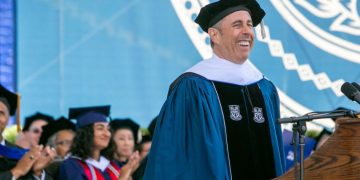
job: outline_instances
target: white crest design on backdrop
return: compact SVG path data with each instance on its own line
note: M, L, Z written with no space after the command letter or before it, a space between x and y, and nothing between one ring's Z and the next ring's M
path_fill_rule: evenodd
M278 11L289 25L309 42L329 53L349 61L356 63L360 63L360 44L358 43L352 42L335 35L332 33L339 32L346 33L355 37L360 35L360 19L357 8L357 0L318 0L315 2L310 2L307 0L269 0ZM333 20L328 29L322 28L310 20L309 17L300 12L299 8L297 6L304 8L314 16L311 18L325 19L329 19Z
M360 19L359 14L357 8L357 0L349 0L345 1L335 0L317 0L317 3L313 4L307 0L295 0L295 2L306 9L314 15L320 18L326 19L330 19L335 18L335 19L329 28L332 31L338 31L350 34L360 36Z

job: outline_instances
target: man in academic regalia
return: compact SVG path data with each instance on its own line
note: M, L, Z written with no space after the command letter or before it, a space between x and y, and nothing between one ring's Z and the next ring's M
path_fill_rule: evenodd
M35 146L28 151L17 147L14 145L8 142L2 137L2 133L8 122L10 116L15 115L16 110L17 106L17 95L11 92L1 85L0 86L0 150L0 179L36 179L38 178L47 180L52 178L43 171L43 170L52 159L54 158L55 154L49 147L44 148L43 146Z
M72 144L76 129L74 123L62 116L56 120L42 127L43 131L40 138L39 144L48 145L55 148L57 154L56 161L60 161L66 159L69 155L69 151Z
M39 144L46 145L53 147L55 150L57 155L52 163L45 169L46 173L53 177L58 177L59 169L61 163L71 155L70 150L75 134L75 124L69 120L64 117L61 117L54 121L42 127L43 131L40 138Z
M15 114L17 105L17 95L11 92L1 85L0 86L0 146L5 150L0 150L0 156L4 156L6 154L4 153L9 154L9 152L13 152L7 156L12 156L14 155L16 151L9 151L5 152L6 148L12 148L16 146L4 139L3 135L2 137L3 132L7 125L10 117L11 116ZM0 172L8 170L15 166L17 162L16 160L11 160L7 158L1 157L0 158ZM11 173L9 172L9 173L11 177ZM0 177L4 177L2 176L0 175Z
M17 95L11 92L4 87L0 84L0 144L5 146L10 146L14 147L14 145L10 143L3 138L2 134L8 123L10 116L11 116L15 115L17 104Z
M248 59L249 54L254 44L254 35L253 28L259 24L265 15L264 11L255 0L222 0L207 5L203 7L195 21L210 36L213 55L210 59L203 60L188 70L176 80L170 87L168 97L163 106L158 117L156 127L145 173L145 180L178 179L263 179L270 179L284 174L285 164L281 127L275 122L279 115L279 98L275 86L257 69L251 63Z

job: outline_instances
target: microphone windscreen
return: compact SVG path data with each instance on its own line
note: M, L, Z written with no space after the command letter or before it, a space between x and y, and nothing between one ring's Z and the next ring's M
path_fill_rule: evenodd
M359 91L358 89L348 82L346 82L341 86L341 90L345 96L347 96L349 99L354 100L354 98L355 94Z
M350 83L358 90L360 91L360 85L358 83L354 82Z

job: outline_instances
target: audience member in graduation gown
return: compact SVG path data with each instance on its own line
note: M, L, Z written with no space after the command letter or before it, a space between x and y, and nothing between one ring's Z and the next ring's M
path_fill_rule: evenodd
M132 120L130 119L113 119L110 123L111 130L113 134L112 136L112 140L115 146L114 153L113 157L117 164L120 168L124 166L128 161L128 160L135 151L135 148L137 144L139 131L140 126Z
M72 156L65 160L60 166L59 179L63 180L82 179L105 179L109 180L118 179L128 179L131 175L134 166L138 165L139 158L138 154L136 154L130 158L128 165L120 170L116 163L111 161L111 157L113 152L111 147L107 148L109 144L111 136L107 119L110 110L110 106L100 106L98 107L72 108L69 113L69 119L77 119L77 130L71 150Z
M52 179L43 170L54 157L56 153L48 147L44 148L42 146L35 146L28 151L28 150L21 149L3 139L2 133L8 122L10 116L15 115L16 110L17 106L17 95L11 92L5 88L0 84L0 136L1 140L0 149L0 179L37 179L35 178Z
M54 178L45 172L44 170L55 157L55 151L48 146L44 148L41 144L33 147L28 151L21 156L15 159L12 159L4 157L0 158L1 167L0 174L0 179L27 179L25 180L39 179L50 180ZM14 156L11 157L14 158Z
M141 161L139 166L133 174L133 179L136 180L142 180L145 172L147 161L148 157L147 159L148 154L150 151L152 142L152 138L154 131L156 123L157 115L151 122L148 127L147 129L148 129L149 134L143 135L140 143L138 149L139 149L140 157Z
M47 145L53 147L56 151L56 155L57 155L54 160L45 170L50 176L54 177L58 177L59 167L63 160L70 156L70 148L72 144L75 134L75 124L69 120L64 117L61 117L55 121L51 122L43 127L43 131L40 140L40 144L45 145Z
M155 128L157 116L150 122L150 123L147 129L149 133L148 135L142 136L141 143L140 141L139 147L139 151L141 159L145 159L150 151L152 140L153 133Z
M23 132L18 135L19 136L16 141L16 145L23 148L28 149L34 146L39 144L39 141L44 128L41 128L49 123L54 121L54 119L52 116L38 112L34 114L25 118L25 122L22 131Z
M43 130L42 134L40 138L40 144L47 145L48 145L55 148L57 155L56 160L64 160L69 154L70 148L72 144L75 134L76 129L75 128L75 124L69 120L64 117L60 117L60 118L44 126L43 125Z
M176 80L170 87L167 99L160 112L157 122L144 179L148 180L173 179L271 179L284 173L285 163L281 127L275 122L279 115L279 99L275 86L268 80L249 62L248 57L254 43L254 35L253 28L260 23L266 14L255 0L222 0L203 7L195 21L210 36L213 55L210 59L203 60L191 68Z
M147 135L143 135L139 144L138 147L140 158L142 160L146 158L150 150L151 146L151 138L150 134L145 134Z

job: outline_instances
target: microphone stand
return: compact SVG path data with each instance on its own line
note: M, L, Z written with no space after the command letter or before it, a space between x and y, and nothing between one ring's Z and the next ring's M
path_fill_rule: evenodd
M304 154L305 138L305 134L307 129L306 126L306 122L304 121L297 121L299 122L293 123L292 132L293 130L293 136L291 144L294 148L294 166L295 178L297 179L304 180ZM299 135L300 154L300 173L299 175L298 172L298 167L297 148L297 143L296 143L298 135Z
M303 116L297 117L282 118L278 119L278 123L293 123L292 132L293 130L293 136L291 144L294 148L294 167L295 179L305 180L304 179L304 154L305 138L305 134L307 130L306 123L306 121L311 121L315 119L332 118L343 117L348 116L355 117L356 115L357 114L353 111L349 110L345 111L326 112L318 113L315 112ZM297 144L296 142L299 135L300 157L300 176L299 178L298 172L297 165L298 167L297 150Z

